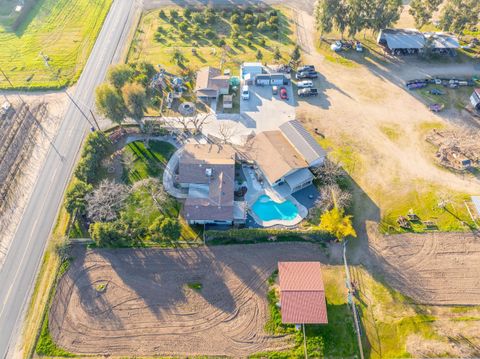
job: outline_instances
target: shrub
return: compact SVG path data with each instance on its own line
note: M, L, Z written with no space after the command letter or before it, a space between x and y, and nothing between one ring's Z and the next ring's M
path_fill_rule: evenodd
M244 28L248 31L252 31L254 29L253 26L254 25L248 25Z
M271 25L280 23L279 22L279 18L276 16L271 16L268 21L268 23Z
M252 32L248 32L245 34L245 38L249 40L252 40L253 38L253 34Z
M80 180L88 184L94 183L96 181L101 161L106 155L110 149L111 142L109 140L102 132L92 132L87 138L84 148L83 147L81 158L75 172L75 176Z
M149 228L150 233L153 240L159 241L161 240L170 241L179 240L181 233L181 227L179 222L175 219L162 216L159 216L152 224Z
M222 47L226 45L226 43L224 39L220 39L217 44L217 46Z
M238 47L239 46L239 42L238 38L234 38L236 39L233 39L232 44L234 47Z
M242 229L231 229L227 231L211 230L206 231L205 233L207 240L215 244L228 243L246 243L265 242L274 237L279 241L291 241L314 240L330 240L332 237L327 234L326 232L317 230L303 231L293 231L277 229L265 229L246 228Z
M262 40L261 38L259 42L260 44L260 45L264 47L266 45L266 41L263 37Z
M162 10L164 9L160 10L159 14L159 18L165 19L166 18L166 14L164 10Z
M172 18L176 19L178 16L179 15L177 10L173 9L170 12L171 19Z
M89 232L91 237L95 242L98 246L102 247L109 246L119 246L123 245L126 239L124 229L119 222L96 222L90 226Z

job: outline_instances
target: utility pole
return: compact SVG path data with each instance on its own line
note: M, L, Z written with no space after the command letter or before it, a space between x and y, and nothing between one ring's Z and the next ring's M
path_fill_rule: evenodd
M90 121L88 117L84 112L78 105L73 98L69 93L67 89L65 92L67 96L78 110L80 111L83 116L89 123L92 127L92 128L96 128L95 127L91 121Z
M358 344L360 352L360 359L364 359L363 347L361 338L359 320L356 309L355 300L352 295L353 292L351 279L348 265L346 257L346 246L348 241L346 239L343 244L343 257L346 274L346 278L348 291L348 301L351 306L354 318L354 322L356 331Z
M101 131L100 128L100 127L94 114L92 110L93 109L89 109L89 110L96 125L99 131Z

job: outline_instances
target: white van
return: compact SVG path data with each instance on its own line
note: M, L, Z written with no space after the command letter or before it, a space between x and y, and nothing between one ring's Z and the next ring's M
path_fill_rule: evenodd
M309 80L303 80L305 81L301 81L297 83L298 88L309 88L313 87L313 82Z
M249 87L248 85L244 85L242 88L241 97L242 95L242 100L249 100L250 95L249 92Z

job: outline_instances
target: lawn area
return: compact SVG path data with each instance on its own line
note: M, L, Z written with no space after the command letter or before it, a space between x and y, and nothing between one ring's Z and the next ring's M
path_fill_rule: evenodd
M328 321L328 325L306 325L307 349L308 357L315 358L343 358L358 357L359 355L353 321L353 315L347 303L347 299L344 270L342 266L322 266L322 272L327 302ZM254 356L254 358L304 358L303 335L301 331L296 331L294 325L285 325L281 323L281 317L280 310L276 304L278 301L278 295L274 286L272 286L268 294L270 313L270 317L265 327L268 332L276 334L289 334L294 333L296 337L296 344L295 348L289 351L269 353L260 353ZM268 282L272 285L276 280L277 274L275 273Z
M11 29L12 19L8 16L0 16L0 41L2 48L0 55L0 66L10 79L15 88L34 89L53 89L63 87L73 83L77 80L85 64L113 0L38 0L15 31ZM11 88L2 75L0 79L0 89ZM7 0L3 0L0 4L0 9L3 4Z
M259 50L262 54L261 63L284 63L289 61L291 53L294 47L294 25L291 19L292 14L290 9L283 7L274 7L277 13L278 31L266 30L260 31L256 25L246 25L244 21L245 9L227 9L221 10L215 7L212 23L205 22L203 9L192 10L192 14L188 20L179 7L164 7L163 11L166 16L160 17L160 9L144 13L131 46L128 58L129 62L144 60L161 66L174 73L186 68L194 71L205 66L213 66L231 70L234 75L239 73L239 65L245 61L258 61L256 55ZM260 17L266 17L271 10L252 8L254 21L258 21ZM175 52L180 52L185 58L185 63L181 66L175 63L172 58ZM241 23L234 25L231 20L233 11L238 11ZM282 57L279 61L274 61L274 52L277 47ZM237 28L238 38L232 37L233 28ZM172 12L180 11L172 22ZM200 17L201 24L196 17Z
M171 156L176 150L174 146L167 142L154 141L150 141L149 148L147 149L142 141L137 141L129 144L125 147L123 155L125 156L128 152L134 156L135 160L131 169L125 169L124 174L125 180L128 184L132 184L137 181L151 177L160 177L163 172L163 168L167 163Z

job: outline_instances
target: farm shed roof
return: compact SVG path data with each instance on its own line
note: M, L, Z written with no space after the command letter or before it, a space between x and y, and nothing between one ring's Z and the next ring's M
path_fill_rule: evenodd
M380 35L380 39L385 39L389 48L392 49L420 49L424 48L425 44L425 36L420 32L416 30L404 29L383 29Z
M480 196L471 196L472 202L478 215L480 216Z
M310 134L301 124L298 120L293 120L285 123L280 126L280 128L283 133L289 141L295 148L305 159L309 165L313 165L316 161L325 159L326 152Z
M431 41L432 47L438 49L459 49L460 45L457 37L451 34L446 33L434 32L428 32L424 34L427 40Z
M319 262L278 262L282 323L301 324L326 324L328 323L325 293L320 264Z

